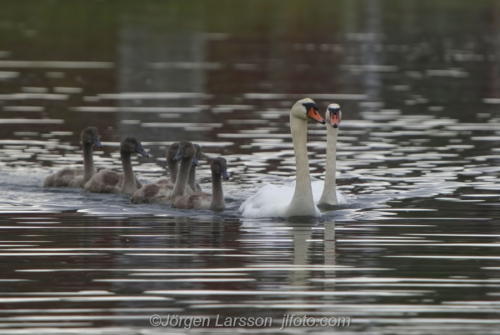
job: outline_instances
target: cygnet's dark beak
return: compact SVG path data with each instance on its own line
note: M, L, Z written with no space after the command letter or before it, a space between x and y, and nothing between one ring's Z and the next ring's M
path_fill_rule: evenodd
M149 157L149 155L144 149L141 144L136 147L136 152L140 154L145 157Z
M103 147L102 143L101 143L99 138L98 136L94 136L93 139L93 144L98 147L101 148Z
M228 180L229 178L228 173L227 175L227 171L223 170L225 171L221 171L221 176L222 176L224 180Z
M178 161L182 159L183 158L185 153L185 149L181 147L179 147L179 148L176 155L173 159L174 161Z
M199 161L197 157L195 156L193 159L192 167L193 166L197 166L199 165Z

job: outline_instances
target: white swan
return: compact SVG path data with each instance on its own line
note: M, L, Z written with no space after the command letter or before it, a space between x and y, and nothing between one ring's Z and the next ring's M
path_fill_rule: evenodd
M315 203L321 206L325 206L341 204L346 204L347 202L343 196L336 188L336 155L337 137L342 116L342 113L338 104L333 103L329 105L325 114L327 133L327 151L325 177L325 181L316 181L312 183L313 192ZM318 200L319 193L321 195Z
M298 101L294 104L290 112L290 125L296 162L296 183L293 195L288 188L271 185L267 185L263 187L241 205L240 209L245 217L281 217L304 216L312 216L316 217L321 215L319 210L314 203L313 194L311 184L307 151L307 122L309 118L325 124L324 119L319 115L317 106L312 99L307 98Z
M313 195L314 203L320 206L328 206L348 203L340 192L336 190L336 148L338 131L342 116L339 104L330 104L327 109L325 116L327 133L327 161L325 173L325 181L321 180L313 181L311 185ZM277 204L281 205L290 203L294 194L296 187L296 180L283 185L279 186L269 184L261 188L257 193L247 200L240 206L240 210L244 211L243 215L249 217L258 217L266 215L258 215L259 213L253 210L263 206L260 203L270 202L272 204ZM247 209L247 205L254 202L251 208ZM266 210L271 205L266 205Z

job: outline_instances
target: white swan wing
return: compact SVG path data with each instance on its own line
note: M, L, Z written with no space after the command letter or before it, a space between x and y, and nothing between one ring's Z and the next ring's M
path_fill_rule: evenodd
M325 182L322 180L317 180L319 181L314 181L311 183L313 194L314 204L318 204L324 189ZM347 201L343 195L337 190L336 189L337 200L339 205L342 204L347 204Z
M279 186L268 184L261 188L253 195L243 202L239 209L244 217L254 218L261 217L275 217L284 216L284 211L290 203L293 197L294 191L294 187L284 186Z
M295 181L286 184L278 186L270 184L268 184L259 189L256 193L243 202L239 209L244 217L252 218L267 217L285 217L285 211L292 201L295 190ZM321 216L320 210L316 207L316 216Z
M347 200L345 198L342 193L337 190L336 191L337 196L338 204L347 204Z
M324 182L323 180L319 180L317 181L313 181L311 184L313 195L314 203L317 204L318 204L322 194L324 186Z

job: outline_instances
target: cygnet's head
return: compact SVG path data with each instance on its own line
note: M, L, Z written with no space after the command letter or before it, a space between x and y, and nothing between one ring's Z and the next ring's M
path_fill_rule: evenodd
M196 144L194 144L194 145L196 152L196 153L193 160L193 166L198 166L199 164L199 160L201 159L202 155L202 153L200 145Z
M179 144L178 150L176 156L174 157L174 161L177 161L183 159L188 159L193 158L196 154L196 150L194 146L191 142L187 141L180 141Z
M177 142L175 142L171 144L167 150L167 161L173 161L177 153L179 147L179 143Z
M339 128L342 117L342 113L339 105L335 103L331 103L328 107L325 114L325 118L333 128Z
M120 152L125 154L138 153L145 157L149 157L149 155L144 149L141 144L136 138L132 137L126 137L121 143L120 148Z
M227 173L227 164L226 159L225 159L221 157L217 157L212 161L211 166L211 170L213 174L221 175L224 180L228 180L229 178L228 174Z
M318 107L313 100L309 98L305 98L300 100L295 103L290 112L292 116L299 119L306 120L311 119L325 125L325 120L320 116Z
M97 129L96 127L87 127L82 131L81 135L81 139L83 144L91 145L95 145L100 148L103 147L103 146L100 141Z

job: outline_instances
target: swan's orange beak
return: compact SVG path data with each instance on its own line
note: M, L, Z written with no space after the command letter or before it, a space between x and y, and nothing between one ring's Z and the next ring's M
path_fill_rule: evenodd
M340 123L339 117L337 112L331 112L330 115L330 123L333 128L338 128Z
M325 121L320 115L318 111L311 107L307 113L307 116L312 119L322 124L323 124L327 123Z

